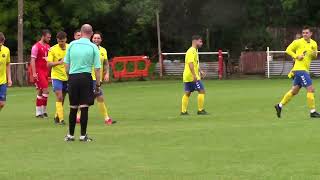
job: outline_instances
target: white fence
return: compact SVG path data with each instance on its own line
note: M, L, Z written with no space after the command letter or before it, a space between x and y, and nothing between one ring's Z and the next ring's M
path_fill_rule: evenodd
M280 61L273 61L273 55L276 54L283 54L283 55L287 52L283 51L271 51L269 47L268 47L266 52L267 54L267 61L265 69L265 74L267 78L270 78L272 76L285 76L289 73L293 66L293 61L284 61L286 60ZM310 72L313 76L320 77L320 60L315 60L311 62ZM318 53L320 52L319 50Z

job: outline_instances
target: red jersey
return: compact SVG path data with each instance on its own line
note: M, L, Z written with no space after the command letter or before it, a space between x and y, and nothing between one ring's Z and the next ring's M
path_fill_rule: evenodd
M35 60L36 72L39 73L46 73L48 72L47 61L46 59L48 55L48 50L49 52L50 46L47 44L41 44L40 41L33 45L31 53L31 57L36 59Z

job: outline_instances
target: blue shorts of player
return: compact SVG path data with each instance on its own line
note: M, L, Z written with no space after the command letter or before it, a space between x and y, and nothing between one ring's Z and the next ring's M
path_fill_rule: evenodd
M56 91L61 91L66 93L67 91L68 93L68 86L67 81L63 81L55 79L52 79L52 84L54 93Z
M95 97L98 97L103 95L102 89L98 94L95 94ZM96 86L96 80L93 80L93 87L95 88ZM94 90L95 90L95 89L94 89Z
M309 73L305 71L295 71L294 74L293 86L308 87L312 85L312 80Z
M1 101L5 102L6 100L7 85L5 84L1 84L0 87L0 101Z
M186 92L191 92L205 90L204 86L202 82L203 81L198 80L200 81L192 82L186 82L184 83L185 89L184 87L185 91Z

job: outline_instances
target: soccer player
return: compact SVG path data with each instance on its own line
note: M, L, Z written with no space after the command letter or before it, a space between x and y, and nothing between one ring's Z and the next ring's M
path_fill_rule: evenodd
M95 32L92 39L92 42L97 45L98 48L100 52L100 59L102 67L100 73L101 71L100 78L101 76L101 81L103 80L107 82L109 82L109 66L107 52L105 48L101 46L102 38L102 33L100 32ZM110 125L111 125L114 123L110 117L109 117L107 108L104 101L104 97L102 92L101 90L99 94L96 94L97 103L99 110L104 118L105 124ZM96 78L94 70L93 69L92 76L94 84L95 85L96 83ZM105 75L104 73L105 71Z
M293 97L293 96L297 95L302 87L305 87L307 91L307 103L310 110L310 118L320 118L320 114L316 110L314 92L315 90L312 84L312 81L309 73L311 61L317 58L317 54L318 48L317 43L311 39L312 33L309 27L304 27L302 31L302 38L298 40L293 41L287 48L286 53L293 58L295 62L294 66L292 70L294 74L293 87L285 95L279 104L275 105L275 107L278 118L280 119L283 106L287 104Z
M74 32L74 40L77 40L81 38L81 31L82 30L78 29Z
M51 75L53 90L55 92L56 98L56 111L54 119L55 123L58 124L64 125L65 124L64 119L64 114L63 105L64 101L67 91L67 84L68 76L67 76L63 60L65 56L66 52L67 47L68 49L67 38L67 34L62 31L57 33L56 37L58 44L57 44L50 48L48 56L48 67L51 68Z
M12 86L11 74L10 67L10 50L5 45L4 47L5 37L4 35L1 31L0 34L0 111L2 110L5 105L6 99L7 86Z
M39 118L47 118L48 116L46 108L47 106L47 100L49 95L48 86L48 75L49 71L47 65L47 60L48 52L50 48L49 43L51 39L51 32L48 30L42 30L42 33L41 40L34 44L31 51L31 65L33 77L35 81L35 84L37 89L36 110L36 117Z
M94 104L94 95L92 77L91 73L93 67L95 68L96 82L95 93L99 94L100 88L100 70L101 66L99 50L96 45L89 41L93 35L92 26L88 24L82 25L81 32L82 37L78 40L71 42L67 51L64 61L66 65L66 70L69 75L68 86L70 107L69 122L69 133L65 137L65 141L75 141L74 134L75 128L78 108L80 108L81 114L80 122L81 124L81 132L80 141L85 142L93 141L88 137L87 132L88 114L89 106Z
M198 91L198 115L205 115L209 114L205 111L204 107L204 103L205 91L204 86L201 80L201 77L205 77L205 72L200 70L199 61L198 49L202 47L203 44L202 37L198 35L194 35L193 37L192 35L192 47L189 48L186 54L185 59L185 66L183 74L183 78L185 93L183 97L182 98L182 106L181 115L189 115L187 111L188 104L190 95L194 91Z

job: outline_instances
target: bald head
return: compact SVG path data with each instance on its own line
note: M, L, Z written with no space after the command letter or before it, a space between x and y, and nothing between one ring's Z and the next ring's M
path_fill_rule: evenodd
M81 33L82 37L87 38L89 38L90 39L93 34L93 30L91 25L89 24L86 24L82 25L81 29Z

